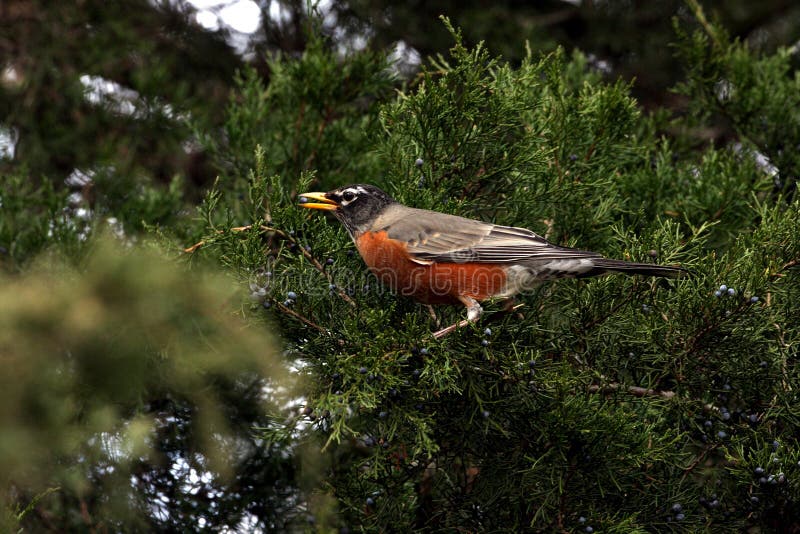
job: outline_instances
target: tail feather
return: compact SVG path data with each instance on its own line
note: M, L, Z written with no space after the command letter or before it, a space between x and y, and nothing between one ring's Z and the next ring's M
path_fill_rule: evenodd
M657 276L675 278L683 276L687 276L691 273L683 268L677 267L635 262L602 258L593 259L594 268L584 276L594 276L609 271L632 275Z

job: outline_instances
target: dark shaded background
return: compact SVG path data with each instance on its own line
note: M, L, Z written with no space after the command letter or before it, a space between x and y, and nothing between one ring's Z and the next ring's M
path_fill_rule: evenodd
M25 167L33 176L59 183L75 171L101 173L112 170L115 177L145 175L164 183L177 174L187 177L188 194L209 183L215 174L203 153L192 144L187 118L210 129L218 126L237 70L250 63L265 80L270 74L266 58L276 54L298 55L305 49L310 25L304 1L259 1L262 24L254 34L244 35L225 25L210 33L195 21L196 9L186 1L152 2L146 0L57 2L13 0L0 3L0 55L3 71L0 81L0 127L10 128L16 143L13 160L0 160L0 169ZM673 17L690 26L694 23L685 4L679 1L542 2L494 1L397 2L381 0L334 1L322 9L328 45L343 51L366 38L369 46L379 49L392 48L400 42L424 59L446 50L452 42L438 16L446 13L463 32L467 45L484 39L492 51L515 63L524 55L524 41L534 50L551 50L558 46L582 49L606 78L635 80L633 92L645 109L666 106L680 112L684 102L669 90L682 76L669 42L674 41ZM720 21L732 34L768 51L800 40L800 4L791 0L703 2L707 13ZM136 92L128 95L135 113L120 113L114 99L90 101L80 77L96 76ZM723 125L702 135L711 142L730 134ZM278 3L284 16L279 20L269 18ZM413 76L413 63L404 72Z

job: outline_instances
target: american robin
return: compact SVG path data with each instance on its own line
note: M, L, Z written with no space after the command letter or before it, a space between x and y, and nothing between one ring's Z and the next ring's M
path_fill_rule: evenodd
M597 253L554 245L541 236L528 229L498 225L448 214L409 207L401 204L377 187L363 183L341 187L325 193L315 192L302 194L300 200L302 207L330 211L347 229L364 261L379 280L401 294L428 304L461 303L467 308L467 320L434 333L439 337L469 322L477 321L482 312L480 301L495 297L508 298L548 280L596 276L614 272L655 276L676 277L686 272L683 268L608 259Z

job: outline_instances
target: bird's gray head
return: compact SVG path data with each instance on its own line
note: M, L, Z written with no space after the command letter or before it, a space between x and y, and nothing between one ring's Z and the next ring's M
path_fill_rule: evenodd
M389 205L396 203L394 199L382 190L372 185L366 184L354 184L345 186L323 193L312 192L300 195L302 207L331 211L345 226L351 236L355 236L367 229L372 221Z

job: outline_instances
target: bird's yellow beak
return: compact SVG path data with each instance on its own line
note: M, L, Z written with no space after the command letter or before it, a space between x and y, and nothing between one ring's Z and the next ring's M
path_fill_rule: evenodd
M325 193L319 192L310 192L299 195L300 206L306 208L324 210L334 210L338 208L338 205L333 201L325 197ZM316 202L309 202L309 200L318 201Z

